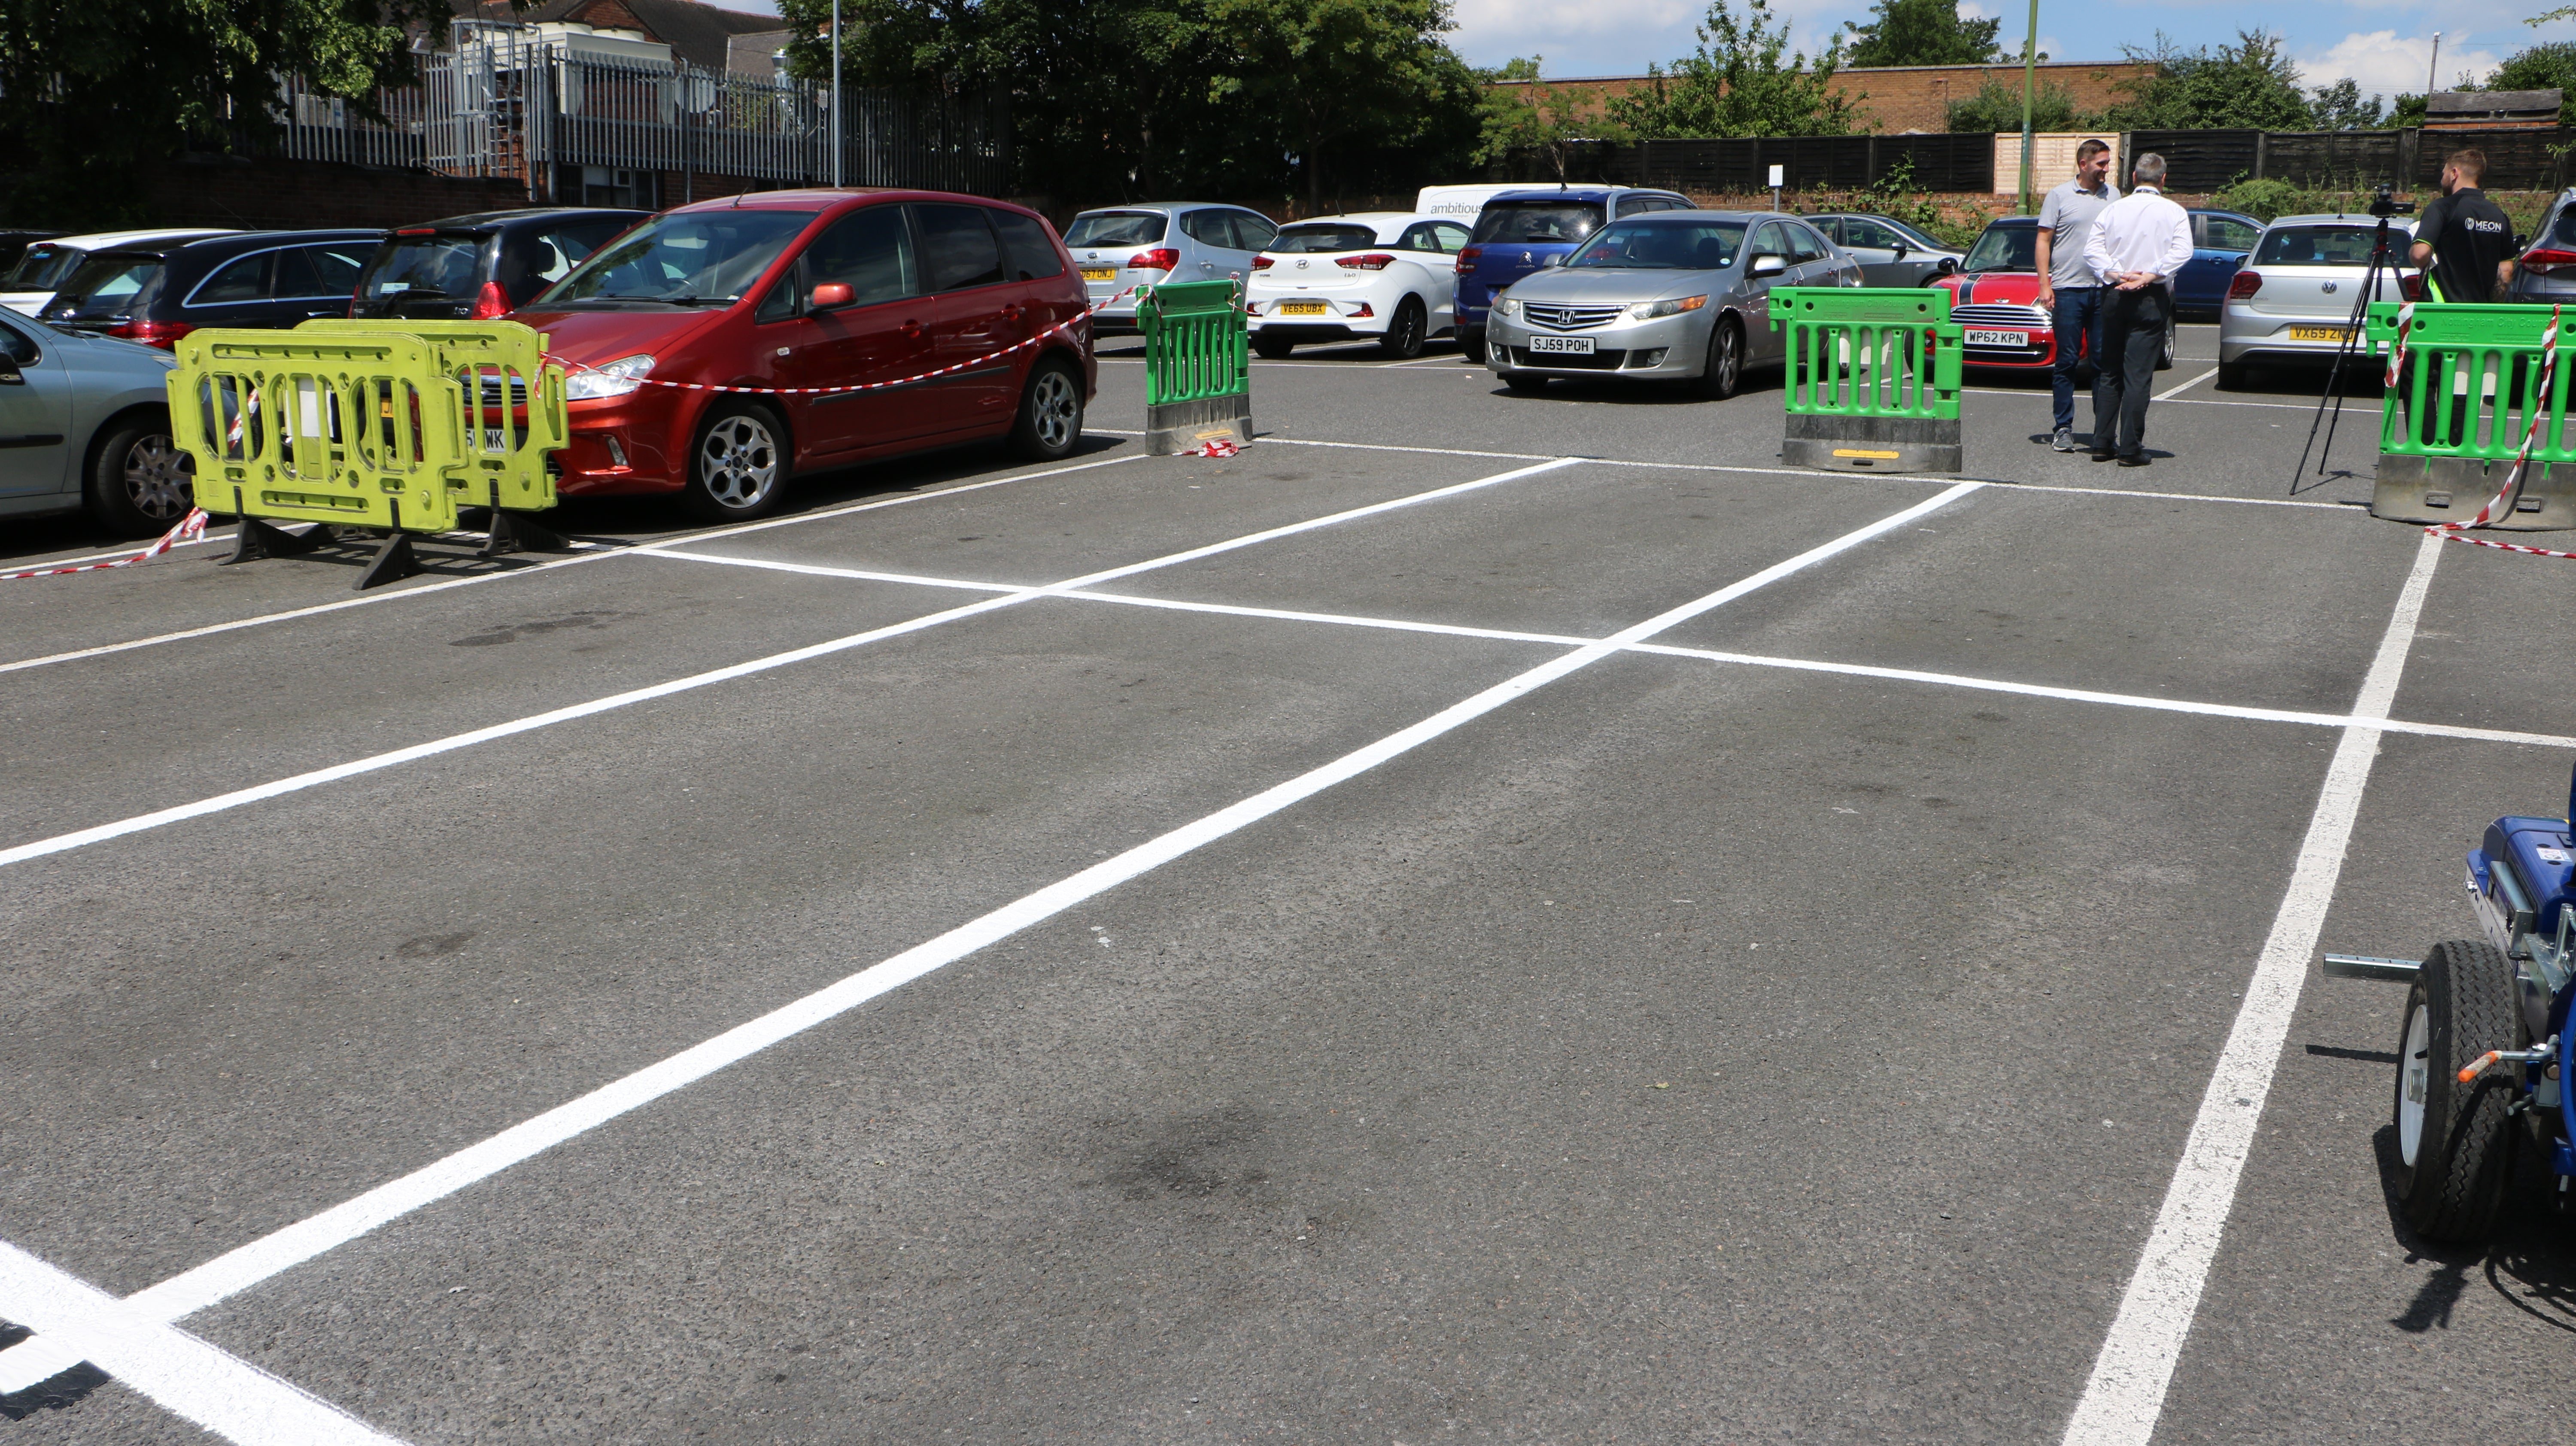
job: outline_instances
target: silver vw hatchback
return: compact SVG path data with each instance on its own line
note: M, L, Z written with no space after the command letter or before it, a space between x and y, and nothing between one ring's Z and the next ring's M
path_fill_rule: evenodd
M1594 377L1691 383L1702 397L1733 396L1747 367L1781 362L1786 342L1768 323L1768 298L1773 286L1860 286L1862 264L1800 219L1767 213L1682 211L1645 214L1606 225L1576 250L1515 283L1495 301L1488 323L1486 364L1514 391L1536 392L1554 378Z
M2366 214L2280 216L2265 228L2244 265L2235 272L2222 306L2217 384L2223 390L2245 386L2252 368L2267 364L2328 364L2344 342L2375 243L2375 220ZM2393 268L2382 273L2375 300L2397 302L2420 283L2411 271L2401 279ZM2401 218L2390 222L2390 260L2402 261L2412 241L2413 220Z
M1268 246L1279 229L1265 215L1240 207L1198 203L1144 203L1079 213L1063 237L1084 279L1098 335L1132 334L1135 330L1136 286L1151 283L1249 279L1255 255Z

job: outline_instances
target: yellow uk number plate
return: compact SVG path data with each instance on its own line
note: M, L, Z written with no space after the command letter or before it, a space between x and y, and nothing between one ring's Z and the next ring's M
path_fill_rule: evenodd
M1275 309L1276 314L1312 316L1327 314L1327 305L1319 301L1286 301L1278 304Z
M2294 341L2340 342L2346 338L2346 328L2338 326L2294 326L2289 329L2289 338Z
M1113 267L1081 267L1081 274L1084 280L1106 282L1116 280L1117 269Z

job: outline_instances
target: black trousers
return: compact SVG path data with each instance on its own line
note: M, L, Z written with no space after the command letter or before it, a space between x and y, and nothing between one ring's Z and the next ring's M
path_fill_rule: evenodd
M2115 451L2119 456L2132 457L2142 453L2145 417L2171 314L2170 296L2163 286L2151 285L2131 292L2106 288L2101 350L2093 390L2094 412L2093 446L2096 452Z

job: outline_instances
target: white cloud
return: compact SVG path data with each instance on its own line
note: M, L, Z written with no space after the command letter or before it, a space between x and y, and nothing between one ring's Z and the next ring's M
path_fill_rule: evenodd
M2438 84L2444 88L2455 84L2464 71L2483 78L2502 62L2494 51L2469 45L2472 34L2444 35L2437 63L2430 34L2401 38L2393 29L2364 33L2354 31L2324 51L2300 56L2298 62L2306 86L2325 86L2350 76L2364 93L2390 98L2399 93L2422 93L2430 67L2438 64Z

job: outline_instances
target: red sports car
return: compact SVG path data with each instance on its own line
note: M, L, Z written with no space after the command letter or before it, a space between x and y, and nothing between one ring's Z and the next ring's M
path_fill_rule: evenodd
M2038 371L2050 369L2056 360L2053 318L2036 304L2040 278L2036 270L2037 221L2031 217L2006 217L1991 222L1969 251L1958 273L1932 282L1952 292L1952 319L1963 326L1964 362L1969 367ZM2175 356L2175 332L2169 324L2158 368L2170 368Z

